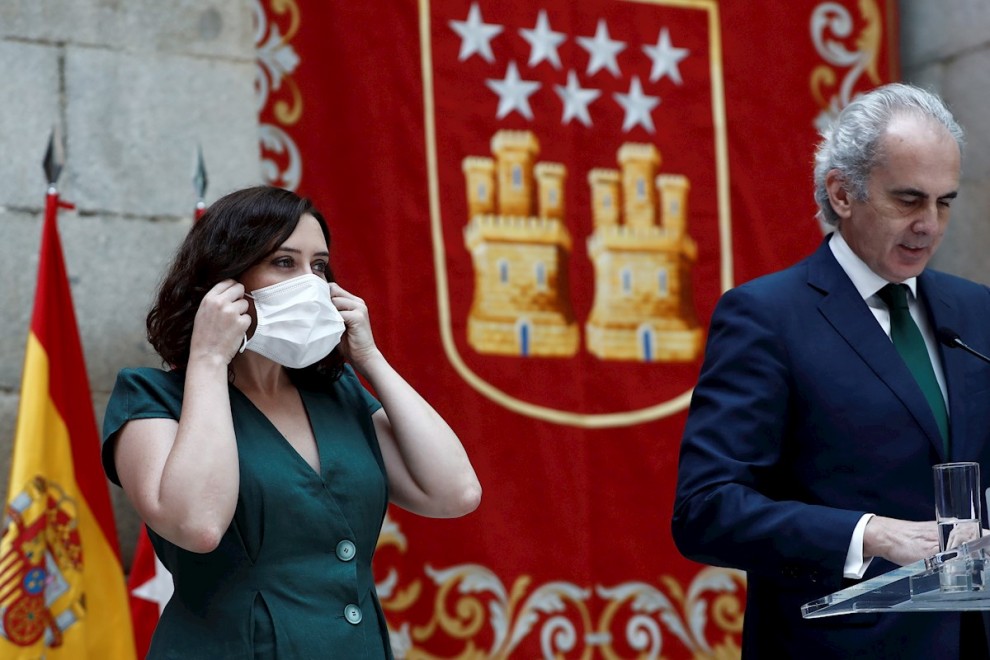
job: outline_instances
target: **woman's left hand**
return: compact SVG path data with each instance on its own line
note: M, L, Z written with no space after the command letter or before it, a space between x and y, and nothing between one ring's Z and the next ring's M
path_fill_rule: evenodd
M431 517L454 517L463 515L477 508L481 497L481 487L465 451L456 435L442 418L391 366L377 347L372 334L367 307L362 299L350 293L335 283L330 284L331 301L343 317L346 329L339 345L343 355L367 382L383 406L372 417L388 476L390 496L393 502L412 512Z
M367 305L362 298L352 294L334 282L330 282L331 301L340 313L344 321L346 330L342 337L340 346L345 358L355 364L359 364L379 354L372 332Z

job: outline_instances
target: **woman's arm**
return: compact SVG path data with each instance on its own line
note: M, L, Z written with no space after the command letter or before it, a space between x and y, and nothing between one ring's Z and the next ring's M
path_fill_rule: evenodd
M227 280L217 285L204 297L196 316L187 367L180 419L138 419L129 421L121 430L116 440L114 459L123 489L145 523L170 542L193 552L209 552L216 547L232 520L239 488L239 466L229 399L227 367L249 323L241 285Z
M375 345L364 301L344 290L336 284L331 284L332 300L340 311L347 327L342 343L342 349L358 373L365 378L374 390L383 408L375 413L373 418L388 476L391 498L399 506L418 514L431 517L457 517L471 512L480 504L481 487L467 454L457 436L439 414L395 371Z

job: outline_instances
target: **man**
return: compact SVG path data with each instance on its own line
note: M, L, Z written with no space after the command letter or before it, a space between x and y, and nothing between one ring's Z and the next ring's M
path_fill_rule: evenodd
M980 616L954 613L859 614L804 621L799 608L806 602L937 552L932 464L966 460L981 462L984 489L990 472L990 366L975 357L939 346L936 330L947 326L980 351L990 353L990 288L925 268L945 233L959 181L962 130L937 96L904 84L880 87L852 102L824 134L816 155L815 184L820 216L836 228L814 254L789 269L751 281L725 293L713 313L704 363L683 436L672 530L676 544L685 556L703 563L745 569L749 581L742 653L745 658L940 658L987 657ZM909 310L919 350L906 360L891 339L892 317L885 285L904 283L908 307L894 325L900 329ZM920 367L929 378L913 376Z

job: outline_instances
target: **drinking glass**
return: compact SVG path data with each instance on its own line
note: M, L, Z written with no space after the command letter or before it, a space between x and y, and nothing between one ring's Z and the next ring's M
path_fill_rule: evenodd
M940 553L953 549L966 542L980 538L982 533L979 464L975 462L955 462L933 465L935 493L935 512L938 529ZM940 583L941 591L966 591L982 588L982 570L979 579L974 581L966 560L961 557L944 565Z

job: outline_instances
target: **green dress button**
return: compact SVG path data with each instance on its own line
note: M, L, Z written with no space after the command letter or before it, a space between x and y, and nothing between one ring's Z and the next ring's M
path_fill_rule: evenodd
M336 556L342 561L346 562L352 560L356 553L356 548L353 542L345 539L339 542L336 547Z
M363 616L362 612L358 606L353 604L348 604L344 609L344 615L347 621L353 625L356 625L361 622Z

